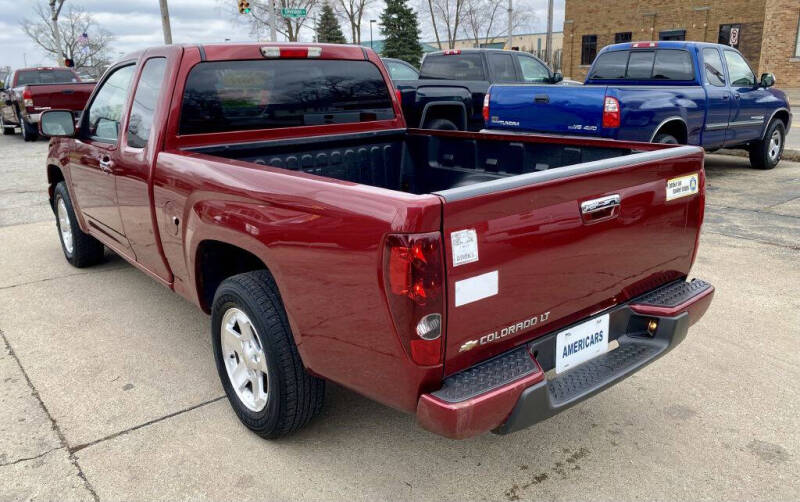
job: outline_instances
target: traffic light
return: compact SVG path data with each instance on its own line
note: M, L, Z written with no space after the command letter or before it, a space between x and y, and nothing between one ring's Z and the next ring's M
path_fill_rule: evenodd
M251 12L250 3L246 0L239 0L238 3L239 13L242 14L247 14Z

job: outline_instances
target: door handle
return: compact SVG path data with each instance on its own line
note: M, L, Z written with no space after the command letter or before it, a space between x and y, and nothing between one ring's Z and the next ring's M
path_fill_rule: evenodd
M723 95L722 99L726 101L730 99L730 96L726 94L727 95Z
M103 157L99 162L99 166L103 172L111 174L110 173L112 172L113 162L109 157Z
M737 100L741 99L740 98L740 94L736 93L735 92L734 97Z
M619 194L612 195L585 201L580 206L582 218L585 224L588 224L613 218L619 214L620 198Z
M535 95L534 102L537 103L549 103L549 96L546 94L537 94L539 95Z

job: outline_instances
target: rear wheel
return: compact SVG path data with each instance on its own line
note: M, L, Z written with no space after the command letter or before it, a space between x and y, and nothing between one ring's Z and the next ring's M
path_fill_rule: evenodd
M434 119L427 121L423 127L424 129L445 130L459 130L455 123L449 120L439 118L441 119Z
M63 252L68 262L78 268L88 267L102 261L105 246L93 237L83 232L78 225L68 191L64 182L60 182L56 186L54 193L54 208L56 215L56 221Z
M212 309L212 343L219 376L231 406L244 425L264 438L275 438L293 433L308 423L321 409L324 399L325 381L309 374L305 369L298 353L275 282L268 271L262 270L237 275L223 281L215 293Z
M23 119L20 119L21 125L23 140L27 142L35 141L38 137L38 132L35 126L29 123Z
M785 127L782 121L778 120L774 120L769 125L763 139L749 147L749 157L753 168L766 170L774 168L780 162L783 151L785 140Z
M673 136L669 134L663 133L659 133L653 138L653 143L666 144L679 144L679 141Z

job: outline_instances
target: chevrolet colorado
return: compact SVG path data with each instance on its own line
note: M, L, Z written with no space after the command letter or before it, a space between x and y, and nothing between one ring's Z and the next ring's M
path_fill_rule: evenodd
M38 67L19 69L7 76L0 86L0 129L4 135L14 134L14 127L20 127L24 141L35 141L38 136L38 121L42 111L52 109L67 109L77 113L82 110L94 87L95 83L83 82L74 70L67 68Z
M776 81L772 74L764 73L759 81L739 51L724 45L696 42L660 41L625 43L608 46L601 50L590 69L584 86L564 88L523 85L497 85L492 87L486 111L487 128L495 129L595 136L624 140L699 145L710 151L721 147L747 149L753 168L773 169L780 160L792 116L786 94L772 87Z
M407 129L388 74L375 53L355 46L314 44L219 44L157 47L130 55L107 70L76 125L70 112L45 111L40 127L52 137L47 163L49 190L63 252L71 265L85 267L101 261L105 246L209 313L217 370L234 411L245 425L263 437L277 437L299 429L321 410L326 379L390 406L415 414L422 427L451 438L464 438L490 431L509 433L544 419L621 380L675 347L709 306L714 287L700 280L686 281L695 257L704 206L703 151L697 147L628 143L603 140Z

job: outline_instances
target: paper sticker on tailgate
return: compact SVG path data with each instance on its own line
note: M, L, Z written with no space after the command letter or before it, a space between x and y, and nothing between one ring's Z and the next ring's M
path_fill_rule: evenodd
M696 172L695 174L669 179L666 186L666 200L669 201L679 198L692 195L698 193L698 175Z

